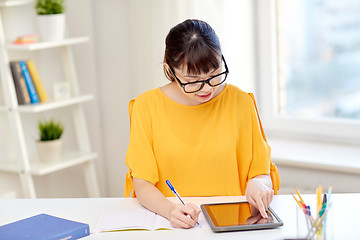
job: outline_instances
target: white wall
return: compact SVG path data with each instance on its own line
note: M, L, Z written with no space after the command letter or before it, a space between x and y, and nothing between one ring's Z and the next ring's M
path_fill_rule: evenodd
M128 143L129 127L127 105L133 90L133 81L130 72L131 64L129 60L130 52L129 46L130 40L129 33L130 29L129 10L129 1L103 0L105 1L94 1L93 22L96 33L96 47L97 59L99 102L101 107L102 141L104 149L105 168L107 172L106 179L108 192L107 196L122 196L125 172L124 159L125 153Z

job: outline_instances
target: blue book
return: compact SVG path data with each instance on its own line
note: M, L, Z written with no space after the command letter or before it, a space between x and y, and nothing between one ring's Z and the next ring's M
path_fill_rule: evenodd
M0 227L0 240L59 240L64 239L69 240L78 239L89 235L90 233L89 225L88 224L72 221L66 219L60 218L45 214L40 214L31 217L1 226Z
M38 95L34 84L29 71L25 62L26 61L20 61L20 66L26 83L29 93L31 101L31 103L38 103L40 100Z

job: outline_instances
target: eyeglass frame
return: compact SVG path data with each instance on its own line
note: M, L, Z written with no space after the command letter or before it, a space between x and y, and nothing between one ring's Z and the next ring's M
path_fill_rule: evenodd
M225 67L225 71L214 76L206 80L197 81L193 82L186 83L182 83L179 78L175 75L175 71L169 66L170 71L173 76L174 76L176 80L183 89L185 93L194 93L200 91L205 85L206 82L209 86L214 87L218 86L224 82L225 82L226 79L229 72L225 59L223 55L221 55L222 59L224 62ZM201 87L198 90L189 92L185 90L186 85L192 84L196 84L194 83L202 83ZM225 74L225 76L224 80L219 83L215 85L213 85L209 82L213 79L224 74Z

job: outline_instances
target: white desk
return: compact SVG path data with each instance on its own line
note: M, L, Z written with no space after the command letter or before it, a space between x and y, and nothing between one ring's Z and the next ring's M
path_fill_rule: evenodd
M91 230L95 228L98 219L103 210L108 210L135 209L141 207L136 199L126 198L88 198L84 199L0 199L0 225L2 225L41 213L45 213L72 220L87 223L89 224ZM199 240L204 239L281 239L292 237L296 237L297 233L296 226L296 204L291 195L280 195L275 196L271 206L282 220L284 222L284 226L278 229L222 233L213 233L207 224L203 224L202 228L183 230L141 231L128 231L92 234L84 239L151 239L157 240L166 239L195 239ZM333 204L330 214L334 226L331 239L360 239L360 229L358 221L360 214L360 193L358 194L333 194L332 198ZM242 201L245 197L211 197L209 198L183 198L188 202L190 201L199 205L203 203L233 201ZM312 206L315 201L315 195L303 195L304 201ZM172 202L178 199L171 198Z

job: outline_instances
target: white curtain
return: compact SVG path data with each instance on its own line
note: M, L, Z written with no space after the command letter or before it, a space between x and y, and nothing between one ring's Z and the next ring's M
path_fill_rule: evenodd
M254 91L254 83L253 32L252 22L253 18L252 4L251 0L154 0L150 1L140 0L133 0L131 3L131 28L130 33L131 63L131 75L137 80L134 83L134 96L148 89L160 86L166 84L167 82L162 71L162 62L164 54L164 40L170 28L183 21L189 18L203 20L209 23L214 29L218 35L222 46L223 52L228 64L230 72L228 82L238 86L246 91Z

